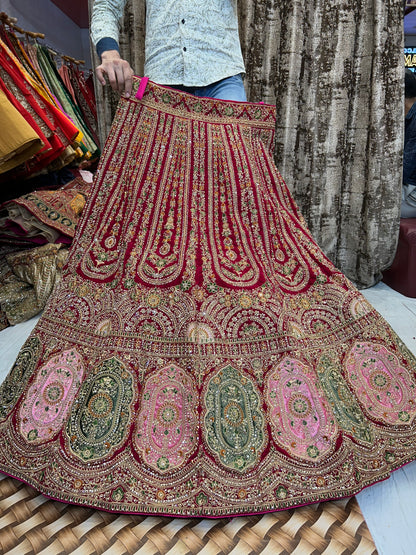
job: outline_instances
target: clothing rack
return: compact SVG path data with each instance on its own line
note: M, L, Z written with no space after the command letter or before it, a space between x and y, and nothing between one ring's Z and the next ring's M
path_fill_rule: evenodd
M2 69L0 84L1 90L8 92L7 99L28 124L21 142L39 139L45 146L33 153L29 150L23 154L28 156L22 161L10 151L14 157L11 163L0 165L0 186L3 180L24 180L31 176L35 177L41 172L47 174L61 169L74 162L75 164L97 158L100 153L97 125L97 117L91 73L87 76L81 65L86 62L64 54L44 40L45 34L28 31L17 25L17 18L11 17L6 12L0 12L1 49L0 54ZM24 35L19 40L18 33ZM6 110L10 106L6 102Z
M34 39L45 39L45 35L42 33L27 31L16 25L17 18L10 16L4 12L0 12L0 21L7 25L15 31L21 34L25 35ZM56 50L48 47L48 49L52 51L61 57L65 61L73 63L77 65L85 65L85 60L76 60L75 58L56 52Z
M46 36L42 33L38 33L29 31L27 31L16 25L17 20L18 19L13 17L13 18L9 16L4 12L0 12L0 20L2 21L10 27L21 34L23 34L32 38L37 39L37 38L44 39L45 37Z
M65 55L61 55L61 58L65 60L73 63L77 65L81 65L85 64L85 61L83 60L77 60L72 57Z

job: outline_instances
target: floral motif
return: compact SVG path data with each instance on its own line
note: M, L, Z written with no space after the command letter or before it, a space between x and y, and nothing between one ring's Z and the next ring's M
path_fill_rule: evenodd
M61 429L71 404L80 386L84 372L84 366L80 355L74 350L68 350L54 357L38 370L34 381L28 391L25 399L21 406L19 414L20 420L20 433L32 443L42 443L54 437Z
M287 488L286 488L282 485L278 487L275 492L276 498L280 500L283 500L287 498L288 494Z
M272 370L266 380L266 396L274 438L278 445L293 456L308 460L315 459L320 459L332 450L338 430L328 404L322 395L310 369L299 360L286 357Z
M163 474L183 465L197 446L197 425L195 385L190 377L180 368L173 364L148 377L142 391L141 404L136 423L134 445L146 463L154 469Z
M231 366L227 366L212 376L208 382L204 397L205 403L205 415L204 419L205 437L207 444L223 465L239 472L243 472L254 465L258 460L262 452L267 437L264 427L264 420L260 410L260 396L252 380L242 373Z
M111 494L111 497L113 501L119 502L123 501L124 497L125 497L125 493L124 489L120 486L119 486L113 490Z
M208 503L208 499L207 495L202 492L201 492L196 496L195 501L196 499L196 505L200 507L201 507L207 504Z

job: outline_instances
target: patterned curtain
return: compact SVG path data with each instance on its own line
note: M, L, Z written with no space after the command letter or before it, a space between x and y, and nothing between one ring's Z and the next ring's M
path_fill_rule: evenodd
M246 84L249 100L277 103L276 162L295 198L314 236L325 253L358 287L369 287L380 279L382 270L389 266L394 256L397 242L401 189L403 117L403 0L243 0L239 0L240 36L247 69ZM145 2L129 0L121 30L121 54L130 61L137 74L143 71L145 16ZM102 139L108 133L117 100L109 91L100 92L98 87L98 99Z

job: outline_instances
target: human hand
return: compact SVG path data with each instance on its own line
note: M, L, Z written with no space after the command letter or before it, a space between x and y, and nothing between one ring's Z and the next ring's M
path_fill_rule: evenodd
M129 63L121 57L117 50L107 50L101 54L101 64L96 69L96 74L99 81L104 87L106 83L105 75L107 75L108 80L113 90L118 92L127 98L130 96L132 89L132 81L133 71Z

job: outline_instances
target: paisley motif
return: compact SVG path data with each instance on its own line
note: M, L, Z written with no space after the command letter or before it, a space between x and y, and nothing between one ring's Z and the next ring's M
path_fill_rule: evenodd
M260 286L265 280L256 252L249 240L240 214L239 197L236 187L238 177L234 175L233 166L222 146L225 138L221 135L227 131L212 129L207 145L213 161L212 170L208 176L208 195L211 201L208 206L206 235L209 241L216 278L219 283L229 286L249 287ZM233 136L230 140L236 140ZM229 133L233 133L230 128Z
M41 346L40 340L36 337L30 337L25 343L20 352L10 372L3 383L0 387L0 420L5 419L15 403L18 399L23 391L36 366L37 361L39 357Z
M348 385L339 370L332 357L328 354L321 357L317 367L317 371L321 385L329 401L334 414L340 427L356 439L373 445L374 438L373 427L371 423L365 416L357 400L349 389Z
M67 442L71 453L83 461L94 461L111 455L120 445L127 435L131 416L131 406L135 399L134 388L134 381L132 375L118 359L112 358L103 362L85 380L80 390L71 412L66 429Z
M188 245L189 237L189 223L190 218L189 205L191 193L190 180L191 166L189 162L188 149L189 122L179 120L173 126L170 147L167 153L160 152L162 163L158 169L160 176L166 184L166 188L159 190L152 203L147 202L148 223L144 232L142 253L138 262L136 258L139 245L133 247L132 264L137 264L136 275L134 279L152 286L177 283L185 267L185 260L194 245Z
M142 393L140 410L137 418L134 436L134 445L146 463L161 474L165 473L181 466L186 461L197 446L198 440L197 426L198 422L196 411L197 401L196 387L191 377L180 368L174 365L169 365L147 379Z
M256 464L261 456L267 437L264 427L264 420L261 410L261 404L260 395L252 380L240 371L230 365L217 372L209 379L204 396L205 407L204 426L205 439L210 449L215 455L223 466L242 473Z
M416 383L407 370L401 366L396 355L380 344L367 342L357 342L350 351L347 357L345 366L347 375L356 395L361 401L367 416L374 420L380 421L390 425L408 425L412 423L416 414Z
M73 349L65 351L51 359L37 371L36 377L29 389L19 412L20 422L20 434L30 442L34 444L41 444L55 437L60 430L69 408L78 390L84 374L83 358Z
M270 372L266 379L266 392L265 396L269 411L269 416L274 438L278 446L282 448L292 456L307 460L319 460L326 456L332 449L338 430L331 409L322 394L310 368L297 359L286 357Z

